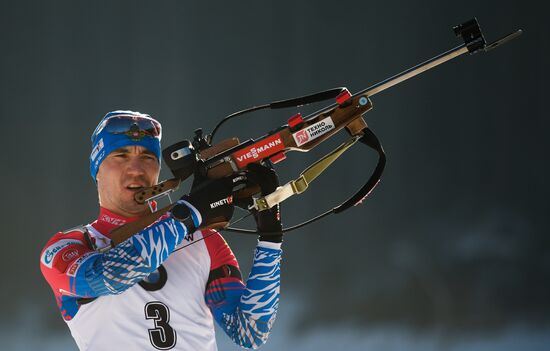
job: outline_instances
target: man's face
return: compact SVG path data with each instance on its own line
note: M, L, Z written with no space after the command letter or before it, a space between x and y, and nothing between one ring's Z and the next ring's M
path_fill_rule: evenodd
M101 206L117 214L128 217L137 216L147 213L148 209L147 204L141 205L134 201L134 194L139 191L144 187L148 187L157 183L160 170L159 162L154 154L142 146L127 146L116 150L111 153L104 159L99 168L96 176L99 196L99 202Z

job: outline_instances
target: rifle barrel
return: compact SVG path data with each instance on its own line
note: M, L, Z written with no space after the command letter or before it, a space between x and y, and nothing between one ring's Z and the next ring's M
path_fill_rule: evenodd
M456 47L421 63L402 72L384 80L370 87L358 92L353 95L361 95L365 94L370 97L395 85L426 71L465 53L469 51L465 43Z

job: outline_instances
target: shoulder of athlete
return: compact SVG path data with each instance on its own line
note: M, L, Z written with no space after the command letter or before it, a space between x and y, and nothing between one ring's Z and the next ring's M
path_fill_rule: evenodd
M239 267L238 262L234 254L230 248L228 244L220 233L212 229L201 230L211 261L211 270L227 264Z
M222 249L230 249L229 245L223 236L217 231L213 229L205 229L200 231L203 237L206 245L210 252L215 251Z
M62 231L58 232L50 238L41 252L40 257L40 266L42 271L47 270L54 270L60 273L65 273L69 265L87 253L93 251L90 246L89 239L87 236L87 231L85 226L78 226Z
M217 231L213 229L201 229L200 231L205 242L223 242L227 244L225 240L221 234Z

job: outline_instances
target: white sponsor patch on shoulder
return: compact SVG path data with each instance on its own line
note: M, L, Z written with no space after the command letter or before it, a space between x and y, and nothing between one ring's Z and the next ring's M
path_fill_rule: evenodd
M53 261L57 253L67 246L74 244L83 244L83 242L79 240L73 239L62 239L49 246L43 253L41 259L42 263L49 268L52 268Z
M335 127L331 117L326 117L320 121L313 124L308 127L301 130L297 132L292 134L292 135L298 147L311 141L316 139L321 136L334 129Z

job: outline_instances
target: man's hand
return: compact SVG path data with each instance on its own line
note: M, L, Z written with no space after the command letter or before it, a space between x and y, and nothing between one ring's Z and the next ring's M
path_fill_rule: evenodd
M258 230L260 233L259 240L279 243L282 242L282 226L280 214L280 208L278 204L270 209L264 211L260 211L254 214L256 221ZM249 181L256 184L260 187L262 197L269 194L276 190L279 185L279 179L274 169L257 163L248 164L248 169L247 176Z
M199 225L203 227L216 224L223 226L232 218L234 210L233 199L233 193L236 188L242 185L246 178L243 175L238 174L219 179L211 179L196 177L189 194L182 197L176 206L172 210L172 216L177 219L183 221L190 216L188 205L194 207L200 214L198 221L193 220L196 229Z

